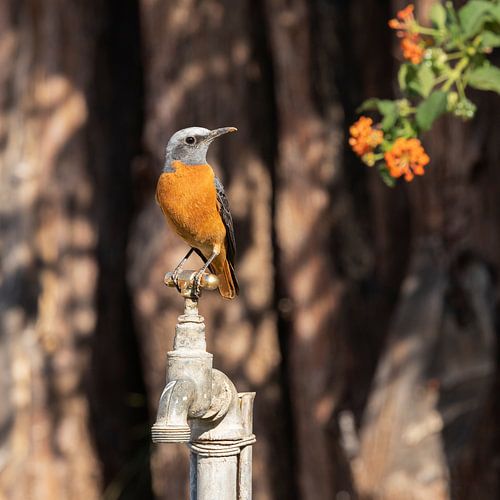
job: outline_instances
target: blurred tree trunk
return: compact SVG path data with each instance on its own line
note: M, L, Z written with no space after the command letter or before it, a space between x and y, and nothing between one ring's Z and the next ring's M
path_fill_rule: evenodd
M293 498L293 484L281 478L289 476L291 458L288 427L289 418L283 397L279 348L274 307L274 280L272 234L272 168L276 136L271 73L265 28L265 17L259 1L151 2L144 0L142 6L146 83L145 147L148 156L136 169L137 183L143 186L144 204L137 220L131 241L131 268L129 279L133 292L137 322L139 326L146 380L150 395L152 414L165 383L165 352L171 347L176 317L182 312L182 301L178 294L162 285L163 273L173 268L186 252L186 245L167 228L159 207L155 204L153 191L164 161L164 149L171 134L180 128L196 125L207 127L236 126L239 133L221 139L210 148L209 159L225 185L235 222L237 246L237 270L242 292L237 301L225 301L216 293L207 293L201 302L201 313L206 316L208 347L215 357L215 366L228 374L240 390L258 390L255 417L255 431L259 436L254 455L254 468L258 478L254 486L254 498ZM186 498L188 486L186 446L156 446L152 459L153 485L158 498ZM188 265L196 270L202 262L195 256Z
M87 123L88 111L85 95L90 83L90 68L94 52L91 2L32 1L3 1L0 5L0 65L2 69L0 85L0 139L2 146L0 154L0 206L2 225L0 316L0 340L2 404L0 411L0 497L12 499L45 498L99 498L100 472L88 423L89 409L83 382L89 355L89 342L95 326L94 296L96 287L96 264L93 253L96 240L96 230L92 216L94 190L86 169L87 157L84 129Z
M297 477L297 497L305 499L333 498L338 487L340 465L335 452L336 442L329 434L329 425L342 388L342 362L339 353L338 312L345 286L335 270L335 262L331 257L331 243L333 231L338 228L340 218L350 219L350 205L343 188L340 164L340 154L343 137L341 128L342 114L332 77L335 73L329 70L327 58L335 55L328 50L336 40L330 24L329 36L324 36L326 30L312 2L269 0L266 4L274 66L276 99L279 125L277 167L275 179L275 221L277 249L278 310L281 317L282 345L286 353L286 365L293 416Z
M477 436L483 436L482 446L488 446L478 424L485 425L493 438L495 427L485 409L493 407L496 342L495 284L493 269L498 269L498 253L490 251L499 244L493 241L499 227L498 212L490 210L499 196L498 144L493 155L487 148L491 134L498 126L499 106L493 95L479 95L480 111L472 123L464 124L455 119L443 118L423 141L433 161L425 178L408 187L408 200L412 229L410 263L391 326L388 340L381 357L361 429L361 449L353 468L362 498L387 499L470 498L471 467L478 474L472 455L489 455L477 448ZM474 479L473 491L478 498L495 498L498 485L492 474L482 471L483 480ZM428 2L421 1L419 15L425 18ZM497 453L489 446L493 457Z
M493 115L485 111L479 113L474 123L464 125L450 118L441 121L426 142L433 168L422 182L410 187L410 208L413 215L414 239L411 262L385 350L382 356L362 428L361 453L355 467L361 490L369 498L421 499L432 498L468 498L470 475L466 481L462 474L474 463L469 456L479 452L475 437L480 434L479 421L486 425L493 437L495 426L482 416L494 395L496 338L495 283L492 269L498 267L498 257L485 244L500 222L489 210L490 202L498 198L498 192L484 188L483 174L490 180L496 176L497 164L481 154L494 126ZM492 498L499 484L487 473L484 483L473 481L480 498ZM446 145L447 130L453 133L453 147Z
M88 393L91 409L91 425L100 461L107 498L140 498L145 500L152 495L149 462L150 440L149 417L139 353L137 332L134 326L130 293L126 283L127 264L127 248L130 226L135 208L132 165L141 152L143 116L143 80L141 32L138 1L134 0L102 0L97 3L98 13L94 21L97 50L93 59L93 83L88 92L89 114L86 130L89 161L88 167L95 192L94 199L94 212L98 235L95 251L99 272L95 297L96 319L95 332L91 345L92 352L89 362Z
M343 131L354 116L354 108L365 96L391 96L391 35L385 25L392 12L388 4L367 0L348 3L267 0L234 6L224 2L143 4L147 61L146 143L156 168L161 164L166 139L175 129L194 124L240 126L242 115L250 126L225 142L221 162L231 199L256 201L255 207L272 204L272 211L252 214L251 207L234 206L244 294L239 305L222 303L214 296L204 299L205 306L218 321L209 325L209 335L214 335L216 358L243 387L245 376L257 391L257 434L279 438L272 455L257 444L256 498L332 498L340 491L389 499L413 490L414 497L449 496L451 475L461 462L457 457L472 449L474 424L484 408L493 373L493 334L492 277L483 259L492 258L476 245L470 245L473 255L468 258L467 247L449 239L449 228L459 225L465 238L464 205L477 189L470 181L474 147L469 148L468 128L452 122L463 139L454 160L443 145L446 129L438 129L429 145L434 167L420 185L387 190L372 172L365 171L345 148ZM160 212L150 201L138 221L133 246L134 264L131 277L139 323L143 325L144 364L155 369L148 375L153 407L163 384L164 362L158 354L172 341L165 334L166 325L173 325L179 309L170 293L157 290L160 276L182 256L184 246L164 230ZM180 494L185 485L186 463L179 468L175 450L163 448L157 452L154 468L157 494ZM247 336L259 331L262 318L267 318L265 336L272 359L281 361L260 384L252 381ZM340 449L348 437L340 422L343 413L359 422L361 443L351 434L351 448ZM464 442L448 431L457 414L469 437ZM450 192L460 193L451 209L437 197L448 183ZM267 252L271 242L262 237L273 234L274 262L247 260ZM464 301L473 319L464 324L456 309L456 300ZM260 161L266 165L254 194L249 174L256 175ZM269 428L269 414L278 411L285 427ZM259 288L263 276L274 276L274 286L265 291ZM168 467L176 479L165 484L160 469ZM453 371L456 364L468 367L459 382ZM224 333L232 330L232 317L243 326L236 335ZM145 193L150 199L158 170L153 175ZM288 470L288 482L273 483L273 479ZM475 392L453 386L469 386L479 373ZM453 172L459 157L463 168L458 178ZM263 297L257 309L251 307L251 297ZM370 390L380 352L381 356L374 387ZM449 351L460 341L461 355ZM344 456L351 458L352 481ZM148 178L151 166L139 169ZM444 181L441 165L449 164ZM397 294L406 273L401 299ZM277 107L270 108L272 90ZM455 478L456 488L462 489L460 477ZM281 396L267 399L276 390ZM477 117L485 125L488 117Z
M256 390L255 415L254 500L404 499L493 499L499 495L499 380L495 357L500 259L500 143L494 141L500 115L497 96L478 94L479 114L471 124L442 119L424 142L433 160L425 177L391 191L353 156L346 144L347 130L362 99L375 96L393 97L393 38L385 23L404 2L307 0L73 0L11 0L0 3L0 215L2 223L0 287L0 498L37 499L148 498L167 499L188 498L188 467L186 446L157 446L149 457L149 430L165 380L165 353L170 347L182 300L161 281L186 252L186 247L167 227L153 196L167 140L174 131L187 126L236 126L240 131L214 144L208 157L226 186L235 222L241 297L231 303L210 292L203 297L200 312L206 316L208 344L217 365L243 390Z

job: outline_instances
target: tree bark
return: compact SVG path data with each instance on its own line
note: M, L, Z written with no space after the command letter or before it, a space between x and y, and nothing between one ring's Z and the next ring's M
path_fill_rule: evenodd
M485 244L498 221L482 198L485 194L481 180L490 167L488 157L481 154L493 121L485 107L471 123L465 124L448 117L439 121L424 142L432 161L425 178L409 187L409 207L412 224L412 256L387 343L381 358L361 429L361 450L353 468L361 493L367 498L391 499L458 498L468 489L466 480L456 474L456 470L464 471L463 458L475 450L474 440L481 417L487 407L495 377L495 321L494 292L496 284L489 264L498 262L498 257L491 254ZM491 483L477 488L485 498L491 498ZM421 1L419 14L425 16L426 3ZM487 94L479 99L489 100Z
M0 197L2 225L1 301L2 407L0 414L1 458L0 497L13 499L40 498L99 498L100 471L88 425L88 404L83 383L89 355L89 344L95 325L94 297L97 271L93 253L96 241L96 229L92 217L93 187L86 169L86 146L83 132L88 120L87 92L90 82L89 66L94 55L93 32L88 23L92 10L89 2L64 3L53 1L2 2L0 18L2 38L1 53L2 78L0 84L1 108L1 168Z
M254 485L254 498L292 498L291 484L281 480L289 470L289 456L286 430L288 419L281 394L280 356L274 309L274 280L271 220L271 169L274 151L275 126L269 57L265 33L262 28L265 18L258 1L227 2L142 2L143 30L145 48L146 92L145 145L149 158L142 171L145 180L144 203L132 236L130 282L133 292L136 318L141 338L143 361L151 408L155 408L165 382L165 353L171 345L176 317L182 310L182 301L174 291L163 289L162 279L165 272L174 268L187 250L187 246L167 228L160 209L154 202L154 187L164 161L164 149L171 134L184 127L196 125L207 127L236 126L239 133L221 139L210 148L209 159L225 185L231 205L237 239L237 272L242 292L236 301L223 301L217 293L207 294L201 299L201 312L205 313L209 350L214 353L216 365L230 376L239 390L258 390L255 417L255 431L259 436L254 455L254 468L259 478ZM164 446L156 448L153 455L153 483L157 498L184 498L187 493L187 454L184 447ZM188 268L198 269L202 264L197 257L189 261Z
M472 96L480 110L471 124L443 118L423 140L432 161L424 177L390 190L350 152L346 139L358 105L367 97L394 98L395 40L386 23L405 2L302 0L72 0L14 0L0 2L0 219L2 223L0 293L0 498L187 498L188 481L187 449L180 445L149 447L149 430L165 380L165 354L169 349L183 300L162 284L163 274L174 267L188 248L168 229L153 194L170 134L185 126L237 126L240 131L213 144L209 158L226 187L235 223L241 296L231 303L210 292L202 296L201 311L206 317L209 351L240 390L256 390L255 414L254 499L492 499L498 497L499 403L497 354L499 239L500 145L495 141L500 117L498 96L482 92ZM416 2L419 15L424 15L429 1ZM193 257L188 266L196 270L202 263Z
M336 266L341 259L334 253L333 237L341 235L342 255L357 263L362 274L370 260L353 209L351 196L346 192L341 166L341 154L344 137L341 127L343 113L335 80L337 75L331 65L339 55L337 48L338 36L335 23L337 10L323 2L314 2L270 0L266 2L275 74L275 92L278 109L279 136L278 141L277 174L275 180L275 219L278 259L277 276L279 292L278 310L281 317L281 338L287 361L290 396L293 414L298 498L333 498L337 491L352 488L332 422L344 389L346 347L339 316L344 298L346 282L340 275Z

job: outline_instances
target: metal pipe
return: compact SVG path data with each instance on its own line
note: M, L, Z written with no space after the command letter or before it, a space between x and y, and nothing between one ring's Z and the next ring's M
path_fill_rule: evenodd
M251 443L249 445L242 447L239 457L238 478L238 500L251 500L252 496L252 458L253 453ZM256 393L254 392L246 392L244 393L239 393L239 398L243 424L245 433L248 436L252 436L253 428L253 404Z
M222 457L202 456L198 456L196 464L197 468L197 474L196 497L191 496L191 500L235 500L237 492L237 456Z
M239 455L242 447L248 439L243 423L239 396L233 384L226 375L213 368L213 385L212 408L202 417L191 421L192 430L191 439L189 446L193 456L191 466L196 465L196 472L191 474L191 500L236 500L240 488L238 483L239 471ZM254 442L253 434L249 441Z
M178 277L177 284L185 300L185 311L178 319L173 351L167 352L167 383L160 399L157 420L152 429L153 442L159 443L174 442L188 442L191 450L190 475L191 500L251 500L252 490L251 480L252 456L251 445L256 441L252 431L252 417L254 393L238 394L234 385L224 373L212 368L212 355L206 351L204 318L198 314L197 301L192 292L194 271L182 271ZM201 281L201 288L210 290L216 288L217 279L214 275L206 274ZM176 286L169 272L164 278L167 286Z

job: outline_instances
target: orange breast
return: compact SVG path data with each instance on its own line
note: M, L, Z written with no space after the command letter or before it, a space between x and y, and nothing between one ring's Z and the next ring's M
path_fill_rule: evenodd
M225 238L225 228L217 208L217 200L214 182L214 174L212 169L208 164L189 166L175 160L172 165L176 172L162 173L158 181L156 197L171 227L190 245L198 248L209 255L215 245L222 245Z

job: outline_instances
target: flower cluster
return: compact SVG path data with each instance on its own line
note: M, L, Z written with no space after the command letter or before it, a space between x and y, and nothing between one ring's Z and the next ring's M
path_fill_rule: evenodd
M349 143L354 152L361 158L363 162L369 166L373 166L377 160L384 158L387 168L388 174L395 179L403 176L406 181L412 181L415 175L423 175L425 166L430 162L430 158L426 153L419 140L415 138L405 138L401 137L395 140L393 144L389 145L384 145L389 148L383 153L380 147L384 142L384 134L382 130L373 127L373 119L362 115L349 129L350 134Z
M500 68L492 64L487 57L495 47L500 47L500 0L469 0L457 10L450 1L436 2L427 10L432 26L421 25L414 15L414 6L410 4L396 14L396 18L389 20L389 27L395 30L401 41L401 47L404 60L400 66L397 79L401 96L395 100L372 98L365 101L358 111L369 111L381 115L381 119L375 122L370 116L361 116L350 128L349 144L356 155L368 166L376 166L384 182L393 187L397 179L402 178L409 182L417 176L423 175L430 162L430 157L423 148L420 137L432 128L434 122L447 112L464 120L473 119L477 108L466 94L467 87L500 93Z
M373 121L372 119L364 116L362 116L349 128L350 136L349 143L356 154L361 157L373 152L376 147L382 143L383 139L383 132L372 127Z
M406 181L412 181L415 175L423 175L425 166L430 162L430 158L426 153L419 140L415 138L408 139L404 138L398 138L394 143L391 149L384 154L384 158L391 176L397 178L404 176Z
M423 59L425 48L425 43L421 36L417 31L417 24L413 12L415 7L411 4L406 7L397 13L397 17L389 21L389 27L393 29L397 30L397 36L401 38L401 46L404 58L410 61L414 64L419 64Z
M401 45L404 59L411 61L414 64L418 64L423 61L424 52L424 48L421 39L417 35L413 35L402 38Z
M412 31L414 27L415 23L414 12L414 4L409 4L403 9L397 12L396 18L389 20L388 24L390 28L398 30L402 32L407 31Z

